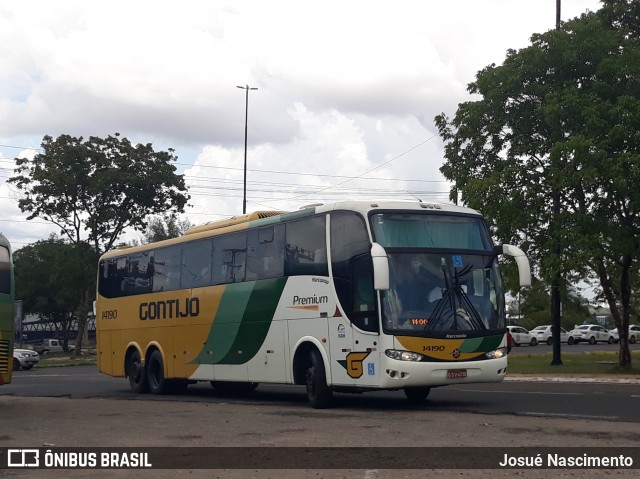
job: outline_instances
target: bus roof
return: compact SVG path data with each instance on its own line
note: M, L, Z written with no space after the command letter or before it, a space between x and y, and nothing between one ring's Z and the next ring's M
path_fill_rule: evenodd
M355 211L366 217L371 211L378 210L432 211L447 212L456 214L481 215L478 211L469 208L447 203L422 202L417 200L354 200L323 204L314 204L303 207L296 211L291 212L277 211L259 211L222 220L210 222L190 228L183 236L139 246L116 249L105 253L101 258L109 258L153 249L159 247L182 243L185 238L193 239L202 238L245 229L292 220L330 211L341 210Z

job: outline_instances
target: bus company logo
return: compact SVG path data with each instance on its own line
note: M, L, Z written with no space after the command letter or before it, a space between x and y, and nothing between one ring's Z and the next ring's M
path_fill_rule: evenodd
M452 353L453 358L458 359L461 355L461 353L459 349L457 348L455 348Z
M337 361L340 365L346 369L348 376L354 379L358 379L362 376L364 372L363 363L364 359L371 353L369 352L351 352L346 356L345 360L339 360Z
M346 336L345 326L343 324L339 324L337 328L338 336L339 339L347 337Z
M139 309L139 320L145 320L168 319L195 317L200 314L199 298L195 297L184 300L176 299L164 301L146 302L140 304Z

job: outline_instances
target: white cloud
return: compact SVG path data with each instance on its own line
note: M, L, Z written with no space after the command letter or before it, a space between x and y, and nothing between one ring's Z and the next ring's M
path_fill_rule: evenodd
M241 213L244 145L245 95L236 85L258 87L249 95L249 211L265 207L294 208L306 203L359 195L392 193L446 200L446 187L438 170L442 162L441 144L433 126L433 117L443 111L451 115L467 96L465 87L486 64L502 62L507 49L525 47L531 34L554 28L556 0L452 0L448 2L363 0L197 1L158 0L30 1L8 0L0 6L0 145L37 147L44 135L104 136L117 131L134 141L152 142L157 149L175 148L192 189L193 222ZM563 0L563 19L599 8L599 0ZM37 230L9 220L16 241L29 242ZM6 218L24 218L2 187L0 201ZM358 176L390 160L364 177L380 179L345 181L347 176ZM16 150L0 147L2 155L12 159Z

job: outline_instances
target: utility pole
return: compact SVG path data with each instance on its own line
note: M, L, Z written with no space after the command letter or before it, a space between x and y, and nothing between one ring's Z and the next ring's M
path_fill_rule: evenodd
M246 206L247 184L247 144L248 110L248 98L249 90L256 90L259 88L253 87L249 87L249 84L244 86L237 86L237 88L244 89L246 92L245 122L244 148L244 179L243 186L244 184L243 193L243 214L246 214Z
M551 328L553 340L553 349L551 365L562 365L561 352L561 303L560 286L563 280L563 276L559 269L553 273L551 288ZM555 185L552 188L552 218L550 226L553 234L557 236L560 229L559 224L559 218L561 211L561 202L560 193ZM562 246L558 242L553 248L553 255L557 258L556 268L560 267L562 252ZM561 0L556 0L556 23L555 27L556 31L560 30L561 18ZM552 168L552 174L557 174L555 169Z

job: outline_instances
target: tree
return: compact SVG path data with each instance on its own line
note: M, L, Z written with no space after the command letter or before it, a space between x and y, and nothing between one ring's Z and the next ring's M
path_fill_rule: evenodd
M50 323L62 338L66 349L68 343L70 326L80 305L82 299L78 292L86 289L86 285L95 281L95 266L97 259L95 252L87 242L76 244L66 242L53 235L47 240L43 240L17 250L14 254L16 291L16 296L22 299L24 311L30 314L36 314Z
M45 136L41 145L42 151L32 159L16 158L16 174L8 181L16 186L22 195L18 203L21 211L29 213L28 219L39 217L55 224L61 229L61 233L77 245L87 240L97 254L110 249L127 228L142 231L146 226L145 219L148 215L164 213L169 211L182 212L189 198L187 194L183 176L175 174L176 168L170 163L177 159L172 150L166 151L154 151L151 144L132 145L130 141L117 133L104 139L92 136L87 139L61 135L55 139L50 136ZM76 293L82 298L79 308L78 336L83 333L94 287L94 280ZM76 347L76 353L80 354L81 347ZM86 240L81 236L86 232Z
M155 242L177 237L183 235L187 230L193 226L188 218L181 219L174 213L170 214L166 213L162 215L150 217L147 224L147 228L142 239L143 244Z
M519 243L537 263L539 275L559 291L566 290L566 282L591 272L596 275L621 335L619 361L620 368L631 368L627 334L632 290L638 286L638 262L640 254L640 191L637 187L640 176L640 47L639 38L640 2L610 0L597 12L592 12L565 23L557 30L534 35L530 46L519 51L509 50L502 66L491 65L479 72L467 90L481 99L460 104L453 121L442 114L434 119L445 144L446 161L441 170L446 178L453 182L452 199L461 194L464 202L485 212L495 235L503 241Z
M170 148L168 152L154 151L151 144L133 146L130 141L117 133L104 139L96 137L86 139L63 135L55 139L45 135L41 146L43 153L37 154L32 160L27 158L16 158L16 174L8 180L20 190L22 197L18 203L21 210L29 213L28 219L40 217L61 227L61 233L75 243L82 241L82 233L87 231L89 241L98 252L109 250L127 227L141 232L146 228L145 218L149 215L165 213L169 211L182 212L189 198L182 175L175 175L176 167L170 163L177 159Z

